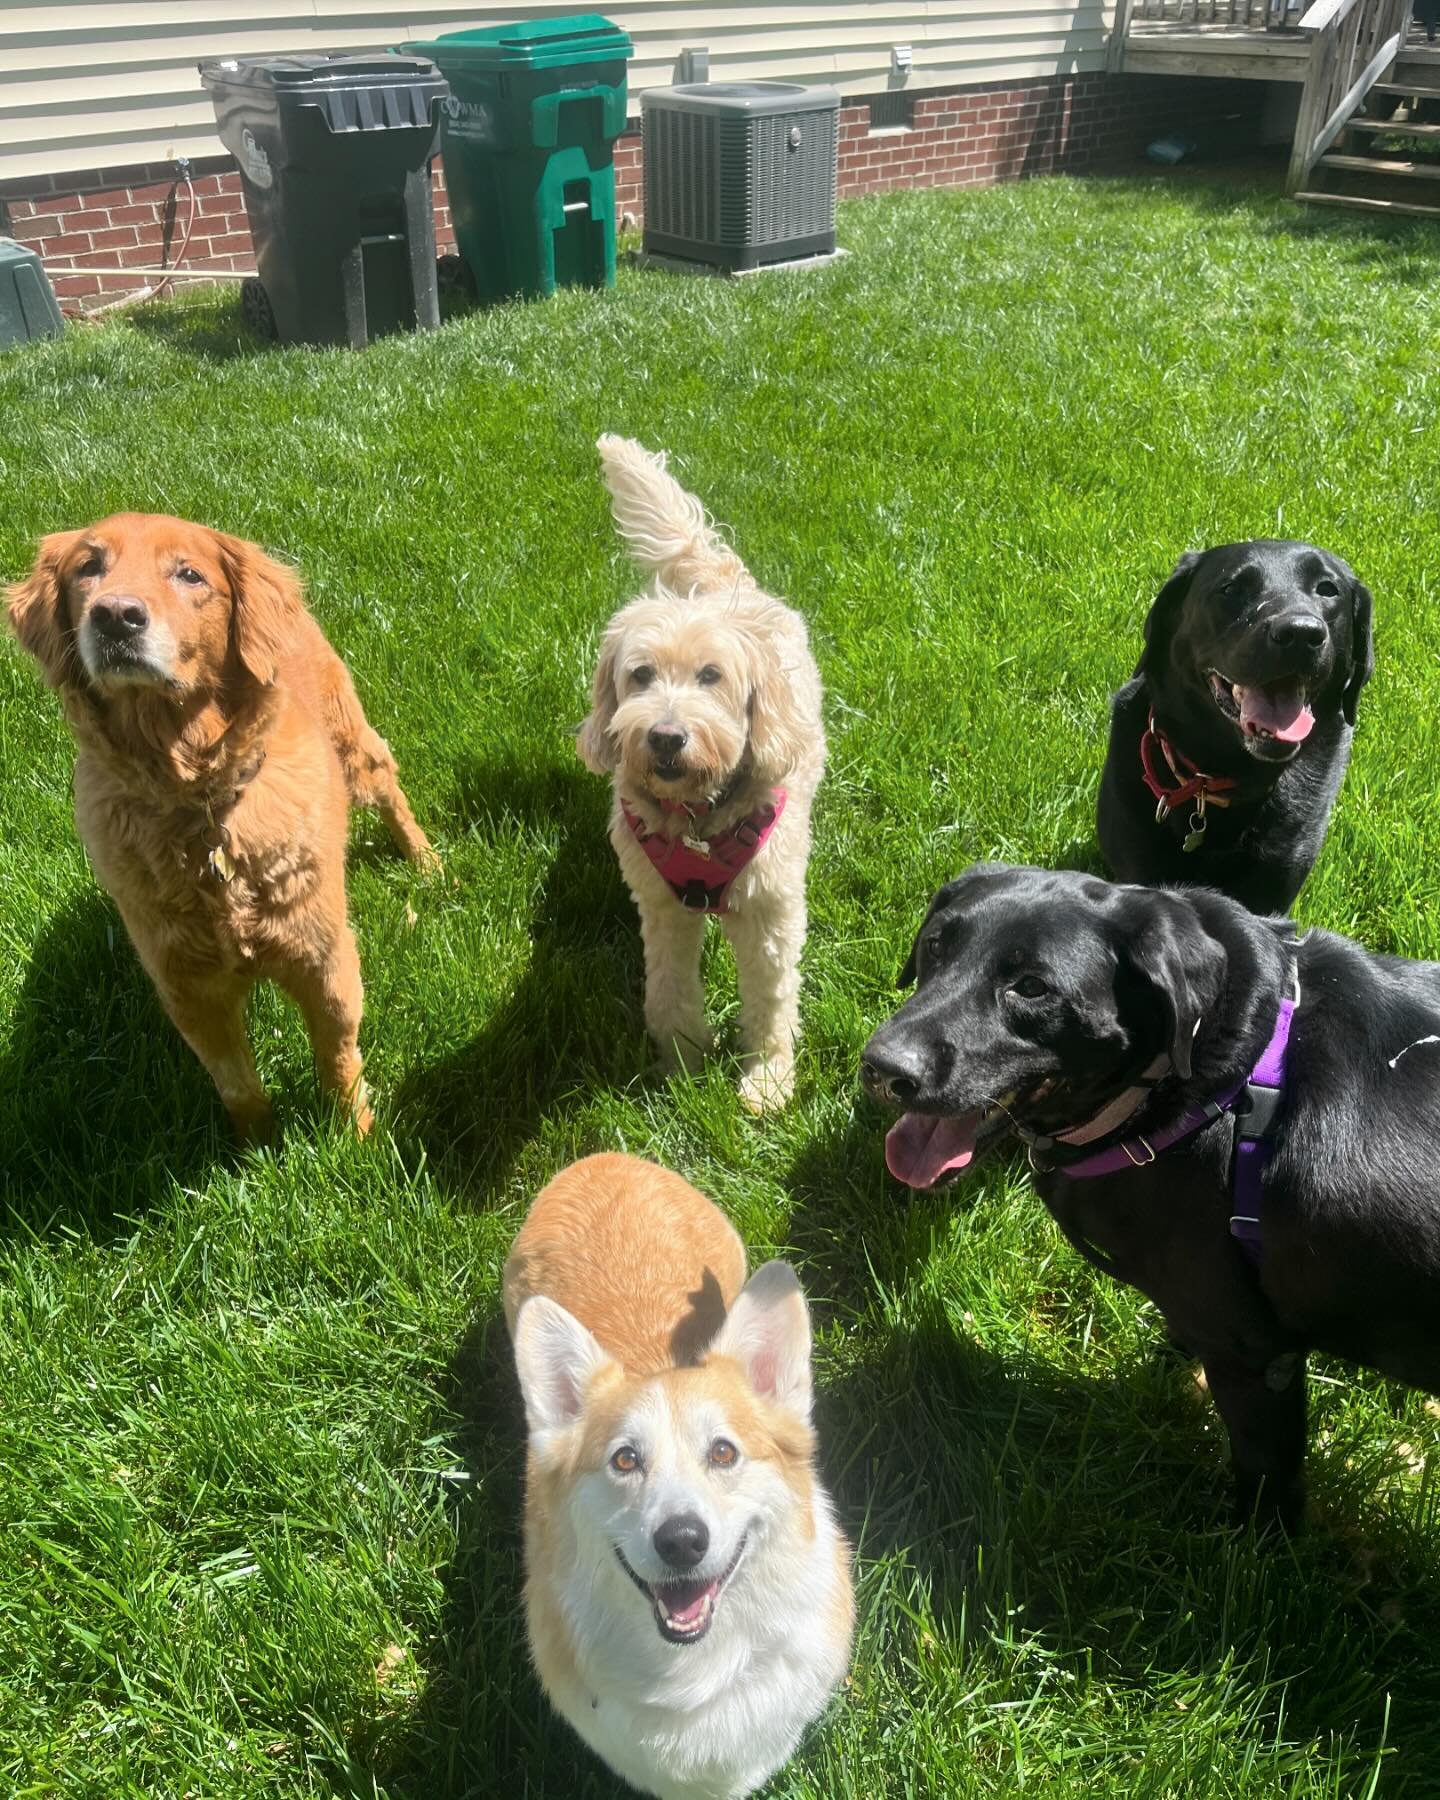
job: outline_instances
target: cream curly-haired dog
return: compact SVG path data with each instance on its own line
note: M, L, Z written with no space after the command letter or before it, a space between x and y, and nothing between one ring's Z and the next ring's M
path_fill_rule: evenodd
M742 1097L755 1111L782 1105L792 1094L811 806L825 763L820 680L800 614L760 590L739 557L720 540L700 503L667 473L664 460L633 441L607 435L598 444L616 523L637 562L654 576L650 589L617 612L607 627L578 750L587 767L614 776L610 837L640 914L646 969L645 1021L668 1065L684 1064L709 1048L700 966L706 916L716 914L736 956L741 1000Z

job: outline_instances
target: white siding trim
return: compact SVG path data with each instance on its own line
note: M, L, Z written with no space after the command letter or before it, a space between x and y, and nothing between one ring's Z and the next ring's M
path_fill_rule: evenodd
M410 9L379 0L211 0L203 9L191 0L80 0L62 5L0 0L0 179L15 179L222 153L195 64L205 57L386 47L474 25L576 10L579 0L530 0L514 7L434 4ZM1103 68L1107 5L1101 0L793 0L788 5L734 0L702 7L691 0L644 0L607 11L636 41L630 76L632 93L672 83L681 49L707 46L712 79L784 79L837 84L848 97L889 89L892 44L912 47L910 88L916 91L969 84L996 84Z

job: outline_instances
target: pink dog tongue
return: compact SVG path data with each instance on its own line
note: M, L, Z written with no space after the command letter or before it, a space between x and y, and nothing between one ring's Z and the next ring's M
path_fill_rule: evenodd
M972 1160L980 1114L976 1112L956 1118L935 1117L916 1113L905 1114L889 1131L885 1139L887 1167L897 1180L914 1189L932 1188L947 1172L964 1168Z
M1259 686L1247 687L1235 684L1233 692L1239 706L1242 729L1252 735L1266 735L1287 743L1300 743L1307 737L1314 725L1314 716L1305 699L1303 689L1295 684L1276 684L1268 688Z
M657 1598L667 1617L673 1624L684 1625L696 1622L703 1614L707 1604L713 1598L718 1583L711 1581L704 1583L667 1584L655 1590Z

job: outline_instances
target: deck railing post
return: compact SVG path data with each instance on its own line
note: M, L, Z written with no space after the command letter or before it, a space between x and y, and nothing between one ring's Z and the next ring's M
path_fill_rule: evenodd
M1106 48L1106 71L1112 74L1120 73L1123 68L1125 41L1129 29L1133 0L1115 0L1111 31Z

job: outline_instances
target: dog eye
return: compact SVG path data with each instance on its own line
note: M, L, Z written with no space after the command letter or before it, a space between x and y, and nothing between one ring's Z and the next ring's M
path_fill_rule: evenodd
M1315 591L1317 595L1328 598L1338 597L1339 589L1335 581L1327 577L1316 582Z
M195 586L204 585L204 577L195 569L188 565L183 565L175 571L175 578L188 585Z
M718 684L722 678L722 671L716 665L706 665L699 670L696 678L699 685L708 686Z
M76 571L78 579L89 579L97 577L103 572L105 565L103 553L98 550L94 550L89 553Z
M942 955L944 942L943 932L939 930L929 932L923 939L922 947L928 958L937 959Z
M1035 975L1023 975L1011 984L1010 992L1022 998L1039 998L1050 991L1045 982Z
M654 668L642 664L631 671L631 681L633 685L643 688L650 684L654 676Z
M610 1466L615 1472L625 1475L637 1472L641 1467L641 1458L639 1453L633 1446L623 1445L613 1453L610 1459Z
M709 1449L708 1457L711 1467L726 1468L733 1467L739 1458L738 1448L730 1441L721 1437L714 1440Z

